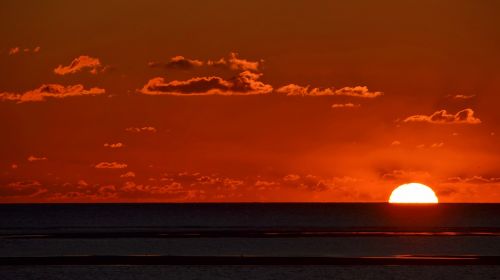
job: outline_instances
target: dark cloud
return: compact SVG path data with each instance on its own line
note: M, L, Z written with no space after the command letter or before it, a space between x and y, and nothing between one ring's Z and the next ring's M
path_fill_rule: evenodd
M150 67L154 67L171 69L188 70L193 68L202 66L204 64L202 61L194 59L190 59L186 58L183 56L174 56L167 62L151 62L148 64Z
M230 80L226 80L222 78L214 76L208 77L198 77L183 81L174 80L174 81L167 82L162 78L158 77L150 80L139 92L143 94L154 95L172 95L183 96L206 95L244 95L265 94L270 93L273 89L273 87L258 80L262 74L253 73L248 71L244 71L234 78Z
M219 67L226 67L232 70L239 71L248 71L259 72L259 68L263 62L263 60L257 61L250 61L245 59L239 58L237 53L233 52L229 54L229 58L222 58L218 60L214 61L210 60L207 63L207 65Z

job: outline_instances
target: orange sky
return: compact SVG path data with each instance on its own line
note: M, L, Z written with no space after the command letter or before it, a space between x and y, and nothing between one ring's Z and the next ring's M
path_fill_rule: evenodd
M392 189L403 183L416 181L432 186L441 202L500 202L500 96L498 91L500 55L499 4L495 1L316 1L291 1L287 3L264 1L113 1L9 1L2 1L0 13L0 175L0 202L34 202L307 201L386 201Z

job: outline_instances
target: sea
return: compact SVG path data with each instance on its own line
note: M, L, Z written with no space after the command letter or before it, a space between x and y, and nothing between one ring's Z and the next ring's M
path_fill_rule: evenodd
M185 204L0 204L0 279L285 279L500 279L500 204L417 204L404 205L381 203L200 203Z

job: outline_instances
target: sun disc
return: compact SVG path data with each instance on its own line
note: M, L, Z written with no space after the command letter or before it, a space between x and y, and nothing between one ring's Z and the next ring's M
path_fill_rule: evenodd
M438 199L433 190L429 187L425 185L418 183L407 183L409 184L404 184L400 186L393 190L389 199L389 203L438 203Z

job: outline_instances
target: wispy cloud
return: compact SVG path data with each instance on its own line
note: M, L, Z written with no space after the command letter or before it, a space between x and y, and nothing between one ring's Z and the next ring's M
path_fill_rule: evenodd
M309 86L302 86L294 84L290 84L285 86L281 87L276 90L277 93L284 94L288 96L346 96L362 98L375 98L383 95L383 93L378 91L372 92L365 86L346 87L338 89L332 88L312 88Z
M124 163L114 162L101 162L97 164L96 163L95 168L100 169L123 169L128 167L128 165Z
M49 159L46 157L42 157L31 155L26 159L30 162L43 161L45 161Z
M146 127L129 127L125 129L125 131L134 133L145 132L150 132L154 133L158 131L157 130L155 127L148 126L144 126Z
M343 108L357 108L361 106L360 104L347 103L344 103L340 104L334 104L333 103L332 108L336 109Z
M465 100L472 99L476 97L476 95L471 95L455 94L457 95L453 95L452 98L458 100Z

